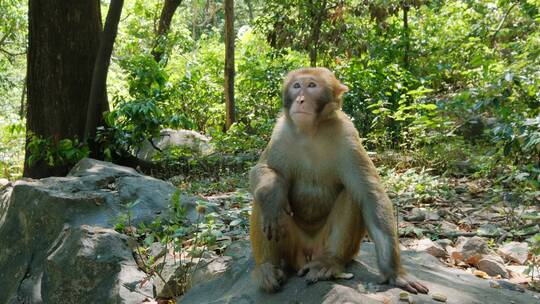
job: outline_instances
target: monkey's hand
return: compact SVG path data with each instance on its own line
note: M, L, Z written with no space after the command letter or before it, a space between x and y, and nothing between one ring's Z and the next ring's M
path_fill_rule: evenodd
M391 278L388 280L390 284L394 285L401 288L414 294L421 293L427 294L429 291L427 287L421 283L413 276L406 274L401 274L394 277L396 278Z
M254 197L256 202L260 208L261 212L263 233L267 236L268 240L272 240L279 241L280 237L284 236L286 231L286 221L289 220L287 216L292 216L292 211L289 203L285 186L277 179L267 178L265 181L260 183L254 192Z
M262 226L263 224L263 231L266 235L269 241L270 240L274 239L276 242L286 235L286 222L289 216L293 214L288 201L284 201L284 202L276 204L268 204L260 209L263 217Z

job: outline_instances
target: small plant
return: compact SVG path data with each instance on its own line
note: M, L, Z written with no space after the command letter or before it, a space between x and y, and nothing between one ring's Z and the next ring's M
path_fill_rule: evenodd
M135 252L135 259L140 269L147 273L146 281L153 277L161 280L164 285L162 293L166 298L173 298L184 294L191 284L191 279L195 271L200 268L203 257L218 236L213 226L213 213L206 214L208 208L205 202L199 202L196 208L197 218L192 224L187 221L187 211L182 205L179 189L172 194L169 210L169 215L167 219L157 218L149 224L141 224L136 228L132 227L133 208L140 204L139 200L133 202L126 205L127 213L118 217L115 229L130 236L137 241ZM163 273L165 266L171 263L178 269L172 277L166 278ZM150 247L158 243L163 249L155 256L150 255Z
M88 146L77 139L62 139L55 143L51 138L45 138L32 134L29 141L27 148L30 154L28 158L28 164L31 166L40 160L50 166L67 165L74 164L83 158L88 156L90 152Z
M530 250L532 257L528 262L528 267L525 273L531 276L532 282L531 280L530 287L536 291L540 291L540 237L540 233L539 233L532 237L532 247Z

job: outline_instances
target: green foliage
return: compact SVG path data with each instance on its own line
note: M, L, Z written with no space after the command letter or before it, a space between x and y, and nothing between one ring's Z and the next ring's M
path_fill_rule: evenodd
M108 143L113 150L134 151L146 140L158 136L161 129L166 127L179 128L188 128L192 126L191 122L180 112L174 111L174 107L171 103L171 96L174 91L168 79L168 74L162 68L150 55L139 55L121 62L121 66L127 74L128 90L128 98L120 95L115 96L113 104L114 110L106 114L105 118L108 128L99 131L99 140Z
M183 128L195 130L211 137L216 150L213 155L203 157L181 149L171 149L155 157L172 167L185 169L198 176L217 176L228 166L243 171L244 154L254 155L264 147L280 109L281 82L287 71L311 64L315 55L317 64L330 67L351 90L345 95L343 110L353 119L369 150L381 151L392 149L411 158L407 165L433 167L438 172L461 175L496 176L501 187L514 186L521 191L538 188L540 155L540 38L539 0L513 1L502 0L460 1L376 0L314 1L236 1L237 18L235 100L237 122L226 132L223 87L224 48L223 41L223 11L218 2L197 0L183 2L175 14L170 31L164 37L155 37L163 1L136 0L125 4L108 80L109 96L113 96L113 110L106 115L108 126L99 132L101 141L106 144L105 156L119 149L134 153L145 140L156 137L162 128ZM14 120L14 113L19 112L24 78L24 55L26 40L26 1L8 0L0 3L0 11L5 20L0 29L0 64L0 95L8 97L0 100L1 163L3 175L19 175L23 139L14 140L23 130L24 121ZM151 52L163 51L162 61L156 63ZM218 160L224 154L233 155L233 159ZM409 15L405 26L404 11ZM42 159L52 158L41 154Z
M25 123L20 117L23 113L20 102L24 102L24 87L26 67L27 23L27 1L17 0L2 0L0 4L0 44L0 176L11 179L20 177L22 173Z
M172 297L182 295L191 282L191 278L199 263L193 261L201 259L210 246L212 246L221 235L221 231L216 228L214 223L215 213L205 214L208 208L207 203L203 201L197 202L198 219L192 224L187 218L187 211L184 207L179 189L172 194L168 214L164 217L159 217L148 224L141 223L138 227L133 227L132 218L133 209L139 204L139 199L126 205L126 213L118 217L114 226L117 231L133 237L137 242L135 252L139 267L150 276L157 280L164 280L161 274L170 250L175 258L179 256L178 266L183 268L183 273L176 282L176 286L169 286L166 292ZM157 243L164 249L164 255L153 256L149 254L149 248Z
M440 117L436 117L437 106L425 96L433 90L426 88L409 72L396 64L387 64L381 60L377 61L363 56L336 67L336 69L343 80L351 89L345 96L343 109L351 116L356 126L372 148L396 148L404 146L410 147L422 143L429 138L427 133L439 127L442 122Z
M43 161L49 166L73 165L83 158L88 157L90 152L88 147L76 139L73 140L69 139L62 139L57 142L59 143L54 143L51 138L45 138L35 135L31 135L28 142L27 149L29 154L28 161L29 165L31 166L39 161Z
M281 107L280 94L282 78L290 70L305 65L306 57L295 52L279 53L270 48L261 37L246 26L241 31L237 45L236 103L237 121L227 133L223 132L225 121L223 89L223 80L224 48L219 36L214 34L201 37L199 41L201 48L196 51L177 56L173 55L167 67L155 62L149 53L127 58L119 62L126 79L128 89L124 96L120 94L115 96L114 108L106 117L109 128L101 132L102 141L111 143L112 147L121 147L125 150L134 151L147 139L156 137L162 128L177 128L193 129L211 135L219 151L233 154L255 149L262 149L270 134L277 114ZM166 158L170 158L173 154L169 153Z
M537 291L540 290L540 283L539 285L540 277L540 233L536 233L532 238L532 242L530 252L533 258L527 263L528 267L525 272L527 274L531 276L533 280L531 287Z
M22 165L24 158L24 150L23 152L25 134L24 136L25 127L16 115L10 115L9 117L5 117L0 116L0 177L4 177L10 179L19 177L22 172Z

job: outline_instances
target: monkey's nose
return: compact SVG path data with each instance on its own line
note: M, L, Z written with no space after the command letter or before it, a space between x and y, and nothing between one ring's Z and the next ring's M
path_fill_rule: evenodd
M301 104L305 101L305 97L302 95L301 95L297 97L296 101L300 103Z

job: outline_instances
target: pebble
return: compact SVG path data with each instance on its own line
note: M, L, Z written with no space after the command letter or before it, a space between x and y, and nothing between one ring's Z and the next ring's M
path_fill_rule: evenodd
M432 299L433 299L440 302L446 302L447 300L447 296L445 294L439 293L433 293L432 295Z
M401 293L400 291L399 297L400 301L409 302L409 294L406 292L402 291Z
M355 275L351 273L347 273L343 272L335 276L336 279L344 279L348 280L353 278L354 276Z
M490 277L489 276L486 272L478 270L475 270L473 273L475 276L486 279Z

